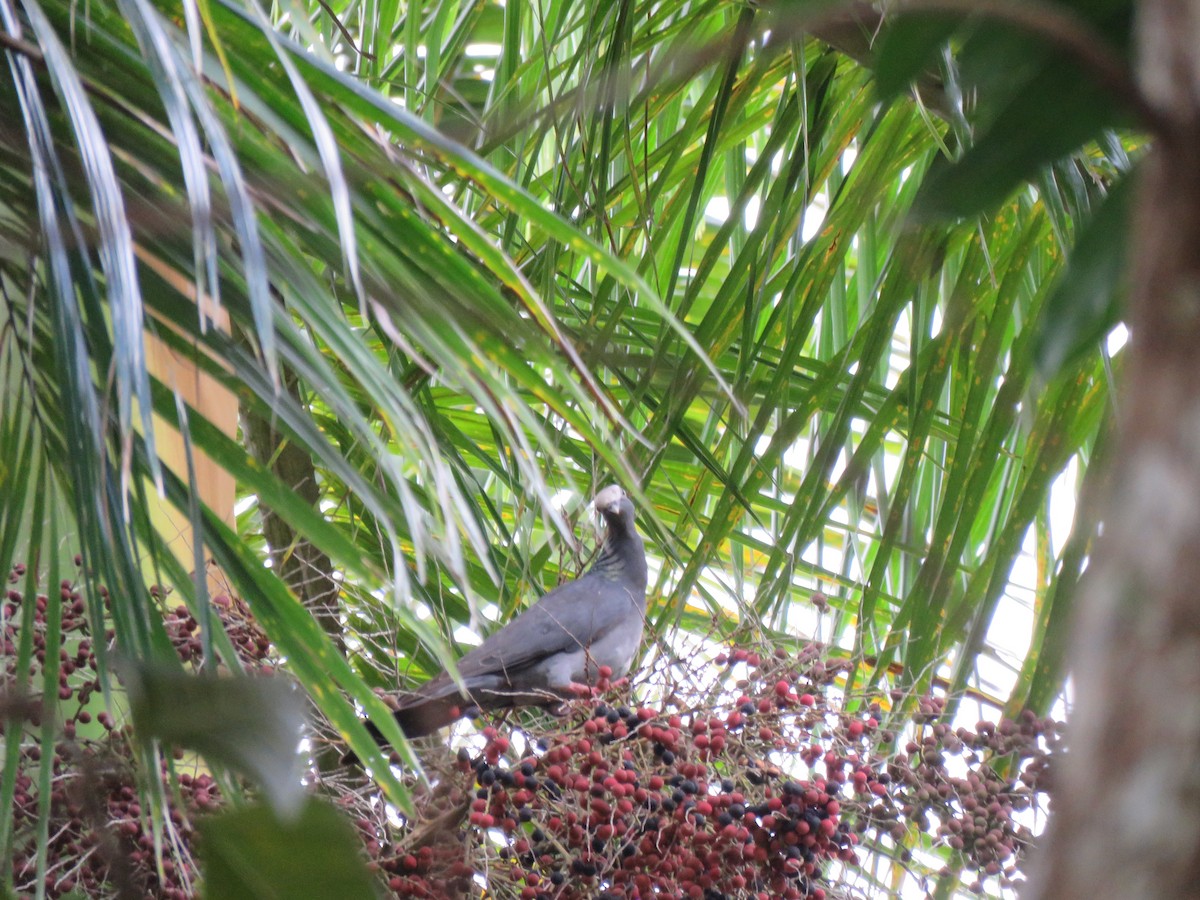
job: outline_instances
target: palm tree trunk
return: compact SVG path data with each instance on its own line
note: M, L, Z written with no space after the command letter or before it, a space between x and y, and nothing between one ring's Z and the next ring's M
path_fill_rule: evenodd
M336 644L342 647L342 630L337 613L339 586L333 575L332 563L326 554L299 535L283 517L264 506L261 511L264 534L279 574ZM260 464L270 468L278 478L306 502L316 508L320 494L313 460L305 450L288 440L268 421L255 413L243 416L243 434L248 449ZM284 389L296 395L298 388L294 374L284 369Z

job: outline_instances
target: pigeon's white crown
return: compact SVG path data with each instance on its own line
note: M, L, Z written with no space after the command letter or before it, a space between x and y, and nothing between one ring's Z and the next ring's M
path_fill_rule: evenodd
M598 511L606 510L613 510L626 495L624 490L618 485L613 484L606 487L597 493L594 499L593 504Z

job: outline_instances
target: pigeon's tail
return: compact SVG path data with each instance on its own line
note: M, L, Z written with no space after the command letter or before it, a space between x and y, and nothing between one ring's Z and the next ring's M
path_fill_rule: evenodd
M421 699L397 710L393 714L403 733L410 740L428 735L460 718L467 711L467 706L457 694L446 696ZM372 721L365 720L363 724L380 747L386 746L388 742L379 729ZM352 751L348 751L342 758L343 764L358 764L358 758Z
M399 709L394 715L397 722L407 738L412 739L422 737L440 729L461 717L466 710L466 703L456 694L448 697L438 697L426 699L416 704Z

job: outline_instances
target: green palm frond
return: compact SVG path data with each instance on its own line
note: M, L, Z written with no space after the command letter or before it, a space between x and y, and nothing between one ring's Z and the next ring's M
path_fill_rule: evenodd
M582 498L612 478L637 496L657 561L650 605L655 638L669 645L674 630L833 635L864 689L978 689L993 630L1028 588L1034 639L1008 653L997 702L1046 710L1062 684L1061 631L1091 532L1049 536L1053 485L1066 473L1081 479L1108 417L1110 361L1093 340L1047 383L1039 378L1039 328L1072 241L1136 154L1137 141L1110 133L1046 168L983 216L920 222L910 214L928 175L967 135L961 111L925 93L880 100L873 70L823 39L821 14L698 1L634 4L311 4L90 2L85 13L63 0L0 0L5 66L0 94L0 566L81 556L91 616L110 620L123 655L174 660L149 583L172 582L201 621L212 622L202 562L214 558L335 729L367 748L355 704L395 731L372 689L443 667L457 626L483 628L581 567ZM146 366L145 332L230 390L243 412L311 463L319 502L302 501L274 467L175 395L177 387ZM323 555L341 590L337 634L306 609L267 553L261 530L272 513ZM199 501L202 485L160 463L152 413L237 480L242 501L234 528ZM159 491L197 531L204 549L186 563L174 558L153 510ZM207 651L238 667L230 642L206 632ZM956 90L954 69L939 71L938 89ZM808 600L819 589L832 605L819 615Z

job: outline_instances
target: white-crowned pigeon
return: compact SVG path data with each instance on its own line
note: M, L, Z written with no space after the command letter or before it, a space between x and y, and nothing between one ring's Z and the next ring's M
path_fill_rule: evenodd
M642 540L635 529L635 508L623 489L615 485L600 490L592 503L607 523L607 534L600 555L582 577L555 588L460 659L456 666L465 691L444 671L401 700L394 714L406 737L413 738L429 734L474 709L491 710L530 705L552 705L570 694L573 684L594 682L601 666L608 666L614 679L627 673L640 647L644 624L647 569Z

